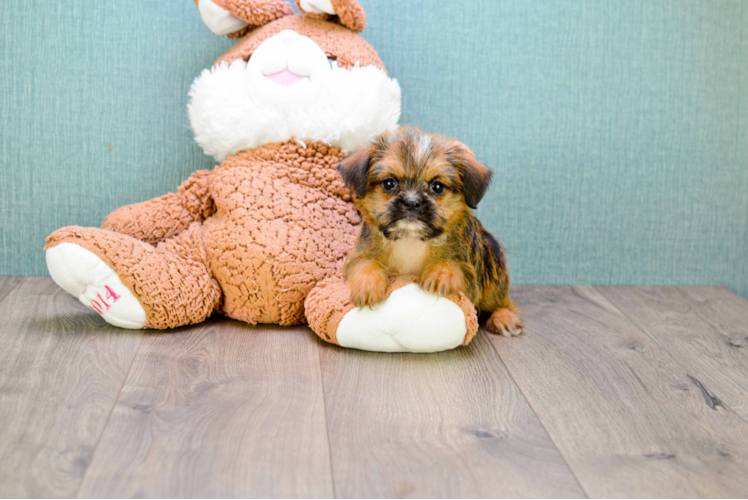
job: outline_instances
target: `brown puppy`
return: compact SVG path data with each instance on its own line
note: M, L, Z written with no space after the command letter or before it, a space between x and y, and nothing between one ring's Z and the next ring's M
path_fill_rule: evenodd
M402 275L417 275L423 289L443 296L463 292L482 312L490 315L484 326L490 332L507 336L520 335L523 326L518 316L521 312L510 299L508 289L509 279L501 246L471 213L485 193L492 178L492 172L476 160L471 152L461 143L414 129L401 129L397 132L381 135L373 145L343 160L338 167L347 186L353 190L355 203L362 217L362 227L356 246L345 263L344 271L351 288L351 300L357 307L372 306L384 300L389 278Z

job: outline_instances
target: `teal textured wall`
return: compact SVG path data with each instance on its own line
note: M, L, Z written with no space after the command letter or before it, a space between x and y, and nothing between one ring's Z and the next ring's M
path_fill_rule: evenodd
M458 137L496 171L495 181L478 214L506 246L513 280L524 283L665 284L723 284L748 297L748 2L741 0L629 0L625 2L565 0L500 0L441 2L422 0L362 0L370 19L365 35L403 86L403 121ZM193 143L186 114L187 93L192 79L233 43L208 34L190 0L134 0L122 2L91 0L2 0L0 8L0 274L46 275L42 249L45 236L59 226L73 224L97 226L112 209L171 191L193 171L214 165Z

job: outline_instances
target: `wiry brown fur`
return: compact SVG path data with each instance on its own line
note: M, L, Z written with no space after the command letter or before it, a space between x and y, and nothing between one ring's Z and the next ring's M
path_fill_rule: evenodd
M509 279L501 246L472 214L491 181L492 172L477 161L472 153L461 143L415 129L401 129L396 133L384 134L371 146L345 159L338 167L346 184L354 191L354 200L362 218L362 228L355 247L345 263L344 272L351 288L351 301L359 307L372 306L384 300L388 281L392 277L411 274L418 276L422 289L445 297L462 291L482 312L491 313L485 324L486 330L508 336L521 334L520 311L509 298Z

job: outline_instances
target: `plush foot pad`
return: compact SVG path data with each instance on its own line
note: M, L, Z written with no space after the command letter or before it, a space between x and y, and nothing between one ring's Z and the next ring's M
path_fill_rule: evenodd
M412 283L396 290L382 303L372 308L354 308L343 317L337 328L337 341L340 346L371 351L394 352L436 352L451 349L463 344L467 331L465 314L459 306L448 299L424 291L416 284Z
M146 314L139 301L121 281L113 270L92 252L72 243L64 242L46 250L46 260L49 271L54 281L63 289L80 300L83 304L99 313L105 321L115 326L130 329L142 329L146 321Z

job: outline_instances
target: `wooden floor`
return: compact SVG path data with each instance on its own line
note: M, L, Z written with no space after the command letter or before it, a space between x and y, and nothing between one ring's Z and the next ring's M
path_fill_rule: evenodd
M46 278L0 278L0 497L748 497L748 302L724 287L606 288L583 286L520 286L512 290L517 303L525 309L526 336L509 340L480 333L469 347L434 355L379 354L338 348L319 341L308 328L255 327L219 318L198 326L160 333L113 329Z

